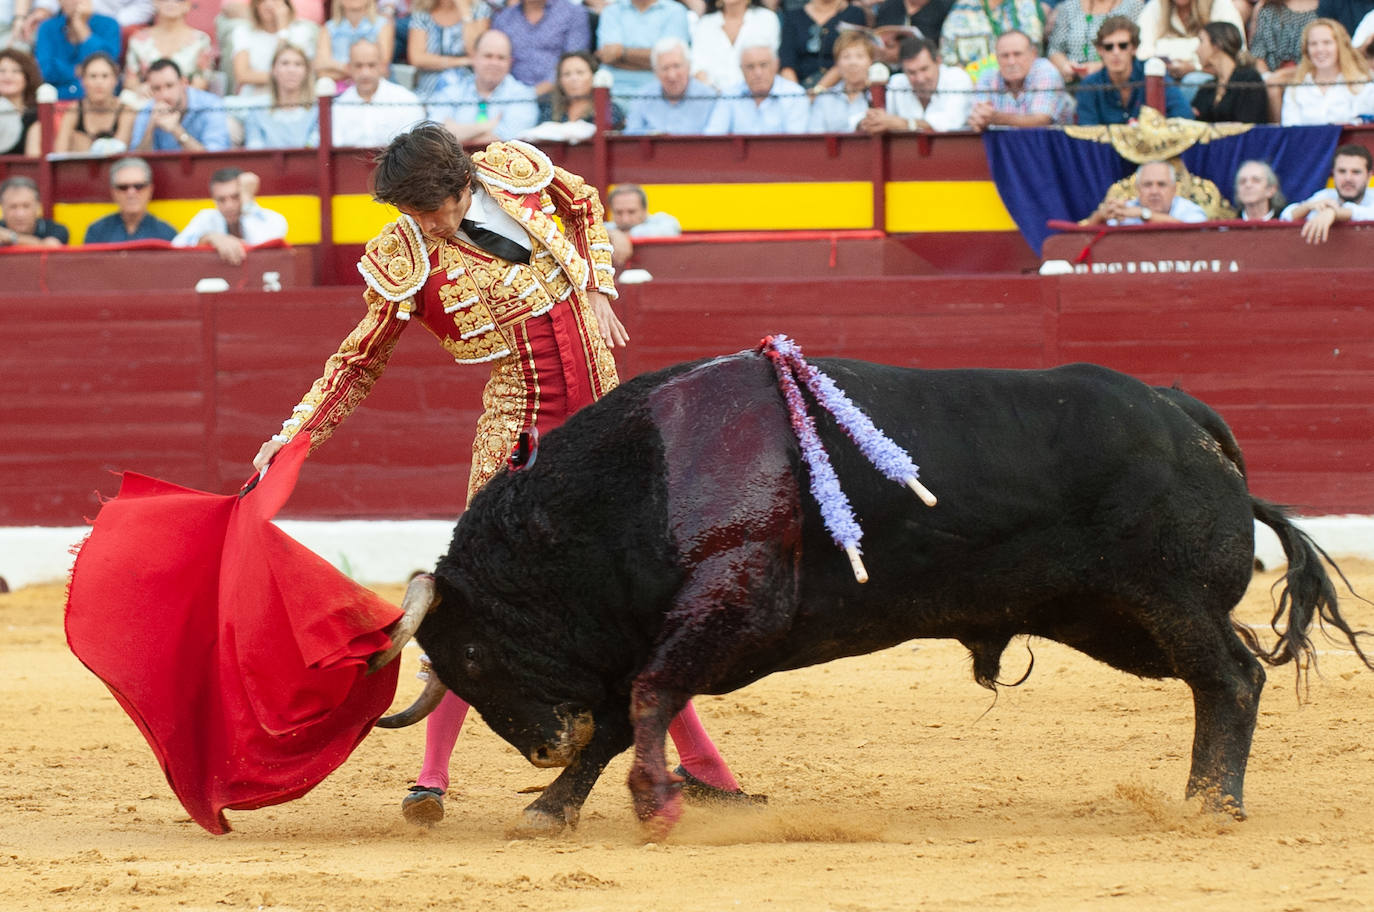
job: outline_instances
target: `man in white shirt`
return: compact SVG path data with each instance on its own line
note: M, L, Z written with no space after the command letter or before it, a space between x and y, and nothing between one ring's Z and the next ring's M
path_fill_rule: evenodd
M1177 177L1172 166L1164 161L1142 163L1137 170L1136 179L1138 197L1124 202L1118 199L1106 199L1089 218L1086 224L1131 225L1166 223L1196 223L1209 221L1206 212L1196 203L1177 194Z
M1367 148L1357 143L1339 146L1335 152L1331 171L1334 187L1320 190L1303 202L1291 204L1281 214L1282 219L1292 221L1306 220L1300 233L1307 244L1320 244L1327 241L1331 226L1338 221L1374 221L1374 193L1369 187L1371 168L1374 164L1374 157Z
M215 208L199 211L186 227L171 242L174 247L192 247L206 244L213 246L226 263L237 266L247 258L247 248L285 237L288 225L285 217L276 212L262 208L254 199L259 182L257 175L235 168L225 168L217 171L211 176L210 189Z
M426 119L425 109L414 92L381 77L384 71L383 56L375 43L365 40L355 41L350 49L348 67L353 86L338 96L333 105L332 141L336 147L384 148L392 139Z
M860 128L869 133L912 131L951 131L968 129L968 120L973 104L973 82L966 70L941 64L937 45L928 39L906 36L899 43L900 72L893 74L887 83L885 111L871 108L860 123Z
M752 135L806 133L810 102L804 89L779 75L780 61L772 46L757 44L740 49L740 61L743 80L728 88L715 105L703 131L709 135L746 134Z
M474 47L472 69L452 69L445 72L429 101L430 118L444 126L462 143L486 143L517 138L539 122L539 111L534 89L522 83L511 73L512 47L509 37L497 29L488 29L478 38Z

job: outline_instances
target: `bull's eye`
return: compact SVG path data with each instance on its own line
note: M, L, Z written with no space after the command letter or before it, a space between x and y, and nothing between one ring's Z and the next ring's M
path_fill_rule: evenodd
M481 669L480 660L481 654L479 649L476 645L470 644L464 648L463 659L464 669L467 676L474 679L480 676Z

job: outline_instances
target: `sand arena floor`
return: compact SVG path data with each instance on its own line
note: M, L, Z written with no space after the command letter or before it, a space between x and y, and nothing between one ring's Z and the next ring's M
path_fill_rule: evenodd
M772 796L766 809L723 813L692 808L667 843L643 845L628 803L625 756L613 763L585 808L580 829L560 838L511 842L504 832L530 797L520 792L550 780L477 722L470 722L456 751L447 820L431 831L403 823L397 805L418 766L423 731L374 732L339 771L305 798L284 806L229 814L235 832L215 838L191 823L171 794L149 749L103 686L68 653L62 633L62 587L36 587L0 597L0 707L0 910L560 910L751 910L1067 909L1374 910L1374 677L1344 645L1319 639L1321 671L1300 703L1290 668L1270 671L1247 781L1248 822L1205 816L1183 799L1192 732L1192 703L1183 684L1132 679L1052 643L1035 642L1036 667L1027 684L992 697L972 682L966 654L955 642L925 642L767 679L737 694L698 700L701 715L749 789ZM1239 616L1256 624L1267 620L1274 573L1258 574ZM1345 561L1357 590L1374 594L1374 562ZM1374 607L1347 598L1346 615L1355 625L1374 629ZM1028 654L1015 641L1004 659L1004 678L1018 677ZM420 685L406 672L398 703L408 702Z

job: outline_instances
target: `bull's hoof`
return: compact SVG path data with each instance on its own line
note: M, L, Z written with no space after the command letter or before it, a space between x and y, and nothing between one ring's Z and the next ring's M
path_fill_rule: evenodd
M532 806L525 809L521 817L506 831L507 838L516 839L529 839L559 835L568 825L562 816Z
M681 798L675 795L654 813L646 817L641 816L641 822L646 842L663 842L681 818L683 810Z
M444 815L443 802L444 790L416 785L410 788L410 793L402 800L402 812L405 819L414 825L432 826L441 821Z
M750 795L741 789L731 791L708 784L694 776L680 765L673 772L682 778L681 794L684 800L691 804L709 806L759 806L767 803L767 795Z

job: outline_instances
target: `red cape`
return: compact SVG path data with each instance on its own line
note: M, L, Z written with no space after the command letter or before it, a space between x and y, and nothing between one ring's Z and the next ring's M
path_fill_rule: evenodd
M104 504L73 568L66 612L67 643L79 659L105 683L148 740L175 794L193 819L214 834L229 831L223 809L254 809L303 796L343 762L393 701L400 662L366 676L366 657L391 644L384 631L401 612L349 579L269 522L290 497L310 443L303 433L280 451L266 476L245 496L208 494L126 472L117 498Z

